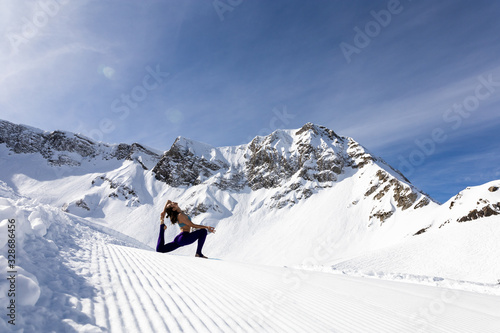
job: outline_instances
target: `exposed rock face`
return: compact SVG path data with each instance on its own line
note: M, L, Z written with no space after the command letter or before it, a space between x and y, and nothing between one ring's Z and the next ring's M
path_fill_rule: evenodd
M49 164L59 166L63 165L76 166L80 165L83 160L88 160L96 158L121 160L126 159L132 160L133 153L141 152L147 155L154 160L158 161L160 156L138 144L129 145L125 144L114 145L109 145L101 143L97 143L81 135L61 131L45 132L22 125L18 125L5 121L0 120L0 144L3 143L15 153L39 153L47 160Z
M221 208L217 205L209 206L202 203L197 204L199 205L193 206L188 205L185 210L186 214L190 216L196 216L200 214L205 213L210 211L221 212Z
M364 148L355 141L349 137L348 142L348 146L347 153L353 163L349 165L355 168L361 168L368 164L377 160L377 159L366 152Z
M370 182L371 187L365 192L364 196L369 197L373 195L373 199L377 201L382 200L386 194L390 195L392 194L393 201L396 205L396 207L405 210L411 207L415 209L421 208L429 204L430 202L429 198L424 195L411 185L403 182L387 172L383 170L378 170L376 173L376 177ZM395 211L394 207L389 211L378 211L370 216L370 218L374 217L379 219L382 223L391 216ZM421 197L420 201L415 205L415 203L419 197Z
M223 190L239 190L247 186L253 190L275 188L286 185L292 190L296 189L301 183L287 184L294 175L299 179L324 183L335 181L345 165L352 163L347 155L338 154L343 148L344 143L334 132L323 127L311 124L307 124L294 134L283 131L277 131L266 137L257 137L244 147L244 152L243 156L237 165L232 165L218 148L207 146L182 138L178 138L169 151L165 153L153 170L156 179L163 181L172 186L184 186L197 185L207 181ZM315 146L312 141L327 139L322 146ZM333 139L336 143L326 142Z
M380 224L382 225L383 223L384 222L394 214L394 211L378 211L374 213L369 217L370 221L372 218L376 218L380 220Z
M122 198L126 200L133 199L136 204L139 204L139 199L134 189L129 186L122 184L107 178L104 176L100 176L95 178L92 182L92 186L100 186L106 183L112 191L108 196L115 198Z
M455 216L450 220L458 222L466 222L476 220L482 218L496 215L500 215L500 193L495 192L499 189L498 181L493 181L483 185L472 187L468 187L456 195L450 202L448 206L448 211Z
M416 209L421 208L427 206L430 202L430 201L427 197L423 197L415 206L414 208Z
M146 165L146 161L143 161L143 157L149 159L154 165L160 160L160 156L152 151L137 143L133 143L132 145L123 144L123 143L115 147L115 152L112 156L119 160L127 160L134 161L140 164L144 170L148 170L152 168L147 166Z
M180 186L189 186L198 185L205 181L217 172L225 172L230 167L224 160L210 160L204 155L200 156L196 154L190 149L194 142L182 138L178 138L171 147L162 157L158 163L153 169L156 179L175 187ZM211 149L215 152L215 148Z
M78 200L75 204L75 205L84 209L88 211L90 211L90 209L86 203L83 199Z
M250 157L249 158L246 165L246 178L248 179L248 183L252 190L257 190L261 188L273 188L281 185L284 180L288 179L294 174L298 167L296 160L289 161L286 157L282 155L280 151L270 145L274 138L275 137L271 136L264 140L257 137L250 144L248 149Z
M391 183L394 187L394 199L397 203L397 207L399 207L403 210L410 208L415 202L418 196L409 186L405 186L393 179Z
M469 214L458 219L457 221L460 222L464 222L469 221L476 220L483 217L486 217L494 215L499 215L500 213L500 202L499 202L495 204L490 204L485 206L480 209L475 209L469 212Z
M257 137L250 144L248 148L249 159L246 163L245 173L250 187L254 190L262 188L272 188L283 185L294 175L305 181L316 181L320 183L332 182L337 180L337 175L341 173L346 163L346 157L337 153L343 149L343 144L334 132L323 127L308 123L295 133L291 135L279 130L264 138ZM320 141L326 139L320 146L313 145L313 141ZM296 183L290 186L290 190L295 190Z
M419 235L427 231L427 229L428 229L432 226L428 226L430 227L423 228L416 232L413 236Z
M98 153L94 147L94 143L87 139L78 135L73 135L70 138L66 133L59 131L55 131L51 133L42 132L22 125L17 125L4 121L0 121L0 143L5 143L10 149L16 153L39 153L50 162L57 164L54 152L77 153L83 157L94 157Z

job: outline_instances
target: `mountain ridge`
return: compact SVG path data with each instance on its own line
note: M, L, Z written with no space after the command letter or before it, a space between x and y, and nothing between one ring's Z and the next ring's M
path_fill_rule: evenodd
M184 210L200 223L218 227L212 246L215 254L244 260L274 264L297 264L314 253L311 246L318 240L334 244L337 250L324 260L325 264L340 261L373 250L404 241L408 237L441 230L447 224L486 218L500 213L500 191L485 192L483 188L472 190L465 200L440 205L429 196L414 186L399 172L351 138L338 136L335 132L325 127L309 123L298 129L277 130L266 136L257 136L249 143L236 146L216 147L179 136L169 149L162 153L135 143L130 145L97 143L79 135L60 131L46 132L0 120L0 129L1 179L17 192L132 237L150 246L154 246L157 216L167 199L177 200ZM259 242L268 243L260 251L254 250ZM297 232L304 240L304 244L297 246ZM265 256L267 250L277 254L272 259ZM316 226L311 229L305 221L315 221ZM175 229L169 228L167 234L174 235ZM494 181L489 187L500 186ZM148 232L137 234L141 228Z
M133 160L140 164L144 170L151 170L156 179L174 187L198 185L207 180L224 190L241 190L247 186L254 190L287 186L287 193L306 186L300 197L308 198L313 192L304 182L315 182L315 188L331 187L331 183L336 181L345 168L363 168L366 164L379 162L389 168L377 174L382 181L386 177L387 170L397 180L391 180L397 192L401 192L406 185L410 185L409 196L403 193L397 194L397 198L406 197L407 204L397 204L405 209L419 197L418 192L429 198L421 202L420 206L433 199L412 185L403 175L380 158L374 156L352 138L338 136L334 131L322 126L309 123L296 130L277 130L267 136L257 136L250 143L238 146L216 147L179 136L168 150L161 155L136 142L130 145L121 143L112 145L93 141L81 135L60 131L47 132L22 125L16 125L6 121L0 121L0 143L4 143L16 153L39 153L51 164L56 166L67 165L79 166L83 159L92 159L100 156L104 159ZM227 150L243 150L235 161L229 162ZM367 193L371 194L376 190L377 185L373 185ZM280 201L275 207L281 207L286 204ZM284 184L284 180L292 180L291 184ZM385 193L389 190L386 184ZM405 185L398 184L401 180ZM74 158L76 153L80 158Z
M78 165L82 162L64 153L76 153L82 159L89 159L94 158L101 154L104 159L115 159L120 160L127 159L131 160L136 153L140 152L153 157L159 155L142 145L137 143L130 145L121 143L113 145L93 141L93 140L82 135L60 130L49 132L24 125L17 125L4 120L0 120L0 144L5 143L7 147L16 153L40 153L51 165Z

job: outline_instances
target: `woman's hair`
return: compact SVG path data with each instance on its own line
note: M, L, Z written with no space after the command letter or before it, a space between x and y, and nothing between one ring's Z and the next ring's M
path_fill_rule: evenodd
M178 216L179 212L175 211L170 207L166 209L166 213L168 217L169 217L172 224L174 224L178 222Z
M168 206L168 202L167 204L167 208L165 210L166 214L170 219L171 223L174 224L178 222L178 218L179 212L173 210L173 208ZM170 200L169 201L170 203Z

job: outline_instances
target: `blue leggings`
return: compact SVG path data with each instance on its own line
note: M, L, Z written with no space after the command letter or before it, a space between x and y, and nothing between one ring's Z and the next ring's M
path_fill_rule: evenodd
M164 231L165 233L164 225L160 225L160 231L156 251L164 253L173 251L180 247L188 245L193 243L198 239L196 254L202 255L202 248L204 244L207 234L207 229L199 229L191 233L187 232L183 232L176 236L173 242L168 243L164 245Z

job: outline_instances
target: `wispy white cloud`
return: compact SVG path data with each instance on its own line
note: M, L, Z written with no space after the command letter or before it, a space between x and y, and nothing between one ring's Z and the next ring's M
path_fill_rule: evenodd
M411 139L426 135L435 128L448 128L455 125L451 115L462 118L463 122L480 122L492 119L497 119L499 115L492 106L496 105L500 100L500 66L481 73L475 73L456 82L452 81L446 82L444 86L421 92L417 94L371 104L344 117L344 122L349 124L345 127L338 129L340 133L355 137L362 141L370 142L370 145L374 148L393 145L398 141ZM478 108L469 112L465 109L464 114L470 114L470 116L462 116L458 113L451 113L450 109L454 109L454 105L458 104L462 105L471 98L475 98L477 86L483 86L480 90L481 94L489 95L482 100L478 100ZM484 85L484 81L490 81L495 83L489 87L490 91ZM356 121L362 117L363 121Z

